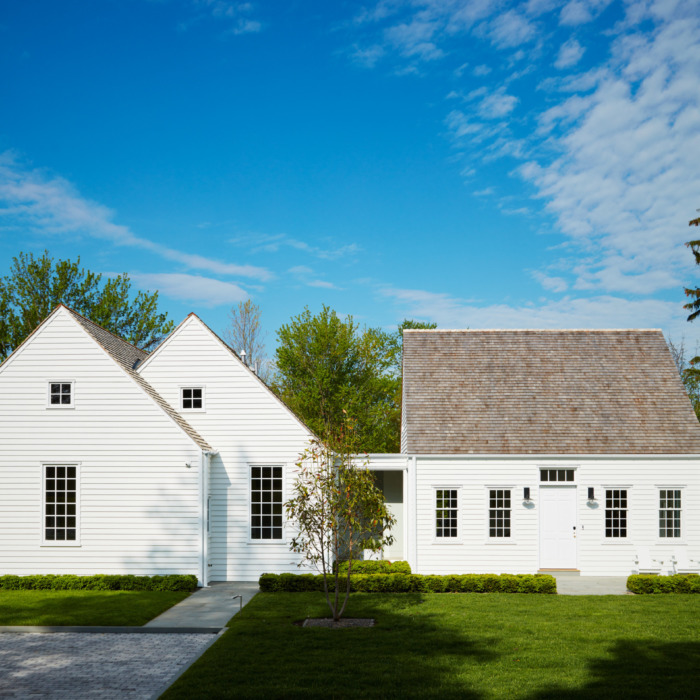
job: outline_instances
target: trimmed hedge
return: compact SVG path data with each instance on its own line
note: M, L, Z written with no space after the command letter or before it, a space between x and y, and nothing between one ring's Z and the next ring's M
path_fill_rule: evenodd
M95 590L104 591L113 590L136 591L194 591L197 587L197 577L192 575L139 576L131 575L108 575L101 574L89 576L67 575L30 575L26 576L6 575L0 576L0 590Z
M640 594L700 593L700 575L696 574L681 574L665 576L642 574L642 575L630 575L627 580L627 589L633 593Z
M392 562L385 560L361 560L353 562L352 569L353 573L362 574L396 574L400 573L411 574L411 568L407 561L398 561ZM348 571L348 562L342 562L339 568L340 575L346 575Z
M446 593L489 593L493 592L508 593L531 593L552 594L556 593L556 579L549 575L468 574L458 575L423 575L399 573L395 574L350 574L351 592L382 593L425 592ZM312 592L323 591L323 576L311 574L262 574L259 580L260 590L264 592ZM333 588L333 581L329 579L329 588Z

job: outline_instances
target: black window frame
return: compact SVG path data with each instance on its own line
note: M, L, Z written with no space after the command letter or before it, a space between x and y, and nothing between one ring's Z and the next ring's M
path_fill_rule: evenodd
M448 487L435 488L435 537L439 540L453 540L459 538L459 489Z
M495 539L500 540L512 538L512 488L488 488L489 509L488 522L489 539Z
M250 502L249 537L251 542L284 542L284 468L280 465L250 465Z
M628 535L629 490L626 488L605 488L605 539L626 539Z
M205 411L205 405L204 386L188 386L180 388L180 400L181 410L188 411Z

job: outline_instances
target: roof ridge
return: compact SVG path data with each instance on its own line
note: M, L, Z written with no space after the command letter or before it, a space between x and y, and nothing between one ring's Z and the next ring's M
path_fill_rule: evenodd
M404 329L402 333L489 333L496 332L519 333L523 332L552 333L569 333L573 332L594 333L610 333L633 332L662 332L661 328L627 328L609 329L563 328L558 329L546 328L525 328L515 329L503 328L481 329L448 329L435 328L433 329Z

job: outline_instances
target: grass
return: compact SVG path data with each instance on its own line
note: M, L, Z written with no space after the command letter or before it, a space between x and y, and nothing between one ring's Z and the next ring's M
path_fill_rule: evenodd
M100 626L140 626L187 597L190 593L182 592L121 591L64 591L42 590L12 591L0 591L0 625L32 625L55 626L77 625Z
M584 700L591 698L697 698L700 686L700 596L532 596L517 594L352 594L346 616L376 618L375 628L338 630L296 627L292 622L311 617L329 616L322 594L258 594L229 624L230 630L161 697L170 700L195 697L234 698L365 698L462 698L466 700L505 698Z

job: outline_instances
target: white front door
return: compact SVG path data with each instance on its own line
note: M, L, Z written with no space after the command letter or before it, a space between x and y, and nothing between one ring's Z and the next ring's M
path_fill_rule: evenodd
M540 487L540 569L577 569L576 526L577 522L576 513L576 487L569 486Z

